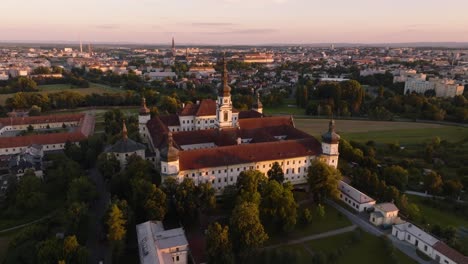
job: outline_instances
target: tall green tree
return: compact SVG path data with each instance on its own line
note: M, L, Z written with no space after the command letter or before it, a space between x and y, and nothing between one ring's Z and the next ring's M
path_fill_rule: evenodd
M166 204L166 194L150 182L144 179L138 178L131 181L132 189L132 208L134 208L137 221L153 220L157 220L162 221L167 211Z
M264 221L282 229L284 231L289 231L293 229L296 224L297 216L297 210L298 206L294 198L292 191L292 185L288 184L282 185L273 179L267 183L263 189L261 203L259 207L261 216Z
M338 184L342 177L340 172L336 169L318 160L314 160L308 170L308 177L307 179L309 187L315 201L320 203L326 198L338 198L339 193Z
M216 222L209 226L206 235L206 243L207 263L212 264L229 264L234 263L234 259L232 249L232 244L229 237L229 226L222 226Z
M266 181L266 178L264 174L257 170L247 170L249 171L244 171L239 174L236 185L239 193L238 198L238 202L252 202L258 204L260 203L260 196L259 191Z
M237 204L232 213L230 221L231 236L234 250L241 258L249 256L254 251L260 247L268 238L268 237L260 220L258 206L257 204L249 202L244 202Z
M400 190L405 190L408 183L408 171L403 168L402 167L397 165L392 165L394 166L387 167L384 169L383 174L384 179L386 183L394 186Z
M442 190L443 185L442 178L441 176L434 172L432 172L425 175L424 176L424 186L426 190L433 194L437 194L441 192Z
M282 169L282 168L278 162L274 162L271 168L267 173L269 180L275 180L280 183L280 184L284 182L284 173Z

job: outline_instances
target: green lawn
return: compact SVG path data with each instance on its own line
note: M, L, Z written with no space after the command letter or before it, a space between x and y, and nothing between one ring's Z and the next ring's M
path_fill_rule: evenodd
M417 204L421 212L421 215L425 217L426 222L431 225L437 224L441 226L446 226L463 227L468 228L468 220L460 216L453 214L449 211L447 211L431 207L423 203L424 198L422 197L411 195L407 195L409 201Z
M379 238L371 235L365 232L361 232L361 239L357 242L351 242L352 240L353 233L347 233L322 239L310 241L304 244L315 253L321 251L326 254L334 251L338 248L343 248L343 255L338 258L338 263L348 264L349 263L392 263L386 253L382 243ZM396 256L401 264L417 263L397 249L395 249Z
M311 210L313 217L312 223L304 227L299 223L293 231L287 234L277 233L271 234L269 239L268 244L272 245L307 236L321 233L345 227L352 225L352 223L342 214L332 207L325 205L325 214L324 218L320 218L317 214L315 205L309 204L305 206Z
M408 122L369 121L363 120L336 120L336 131L345 139L349 141L354 140L364 142L371 140L381 143L393 143L398 142L402 145L407 144L417 144L431 139L437 136L444 140L455 142L462 140L468 135L468 128L453 126L448 126L435 124ZM305 131L314 136L319 136L328 130L328 124L329 120L321 119L295 119L295 123L297 128Z
M283 106L271 107L264 107L263 112L264 114L269 115L275 115L279 114L286 115L303 115L305 114L305 110L301 108L295 107L289 107L286 105L281 105Z
M357 242L351 243L353 234L354 233L350 232L335 236L311 241L304 243L281 247L280 249L288 250L290 252L294 252L298 258L297 264L306 264L311 263L312 257L310 251L314 253L319 252L323 252L325 256L339 248L343 249L342 255L338 257L337 263L342 264L352 264L356 263L367 264L379 263L386 264L393 264L391 259L387 255L381 240L377 237L371 235L365 232L361 232L361 239ZM400 264L413 264L417 263L396 248L395 250L395 254Z
M79 88L73 87L69 84L61 84L43 85L39 85L38 88L40 91L36 93L49 94L67 90L77 92L84 95L87 95L95 93L97 94L112 93L121 93L126 91L118 88L111 87L106 85L91 83L89 88ZM6 100L15 94L0 94L0 104L4 105Z

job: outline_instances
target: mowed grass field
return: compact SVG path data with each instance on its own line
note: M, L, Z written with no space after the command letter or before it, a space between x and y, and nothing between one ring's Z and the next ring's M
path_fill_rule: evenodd
M442 226L453 226L457 228L461 227L468 228L468 219L450 212L446 210L445 211L437 208L432 207L424 203L425 198L413 195L407 195L409 202L415 203L419 208L421 212L421 215L425 217L426 222L431 225L438 224Z
M74 87L69 84L62 84L42 85L38 86L40 91L35 93L49 94L64 91L70 91L77 92L81 94L86 95L96 93L96 94L111 93L120 93L125 92L125 90L108 86L102 84L90 83L90 88L78 88ZM0 94L0 104L5 104L6 100L15 94Z
M376 263L389 264L393 262L387 255L382 242L379 238L371 235L365 232L361 232L361 236L360 241L352 243L352 232L342 234L317 240L313 240L303 243L283 247L281 248L290 250L296 253L299 259L298 263L304 264L311 263L313 253L322 252L326 255L341 247L343 254L337 258L335 263L342 264L360 263L365 264L371 264ZM397 249L394 251L399 263L404 264L412 264L416 262Z
M452 142L456 142L468 137L468 128L435 124L410 122L367 121L365 120L335 120L336 131L343 138L349 141L352 140L364 142L371 140L380 143L417 144L422 143L435 137L439 137L443 140ZM314 136L319 136L328 130L328 126L329 120L323 119L295 119L295 123L297 128L305 131Z

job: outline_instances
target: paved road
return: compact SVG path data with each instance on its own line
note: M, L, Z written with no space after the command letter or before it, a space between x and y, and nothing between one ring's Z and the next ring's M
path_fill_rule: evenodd
M347 227L338 229L318 234L308 236L293 240L290 240L286 242L266 247L265 248L265 249L269 249L278 247L286 245L290 245L302 243L312 240L314 240L337 235L344 233L350 232L355 230L357 227L356 225L352 225Z
M373 235L378 236L384 235L388 237L392 241L394 246L400 250L414 260L421 264L426 264L433 263L430 261L426 261L422 259L417 256L416 251L414 247L408 243L399 240L392 236L385 233L381 230L359 216L352 213L346 209L334 202L329 200L327 203L332 206L336 209L344 214L351 222L360 227L365 231Z
M89 171L89 176L96 185L97 190L99 195L98 199L93 203L90 209L90 224L88 232L88 240L86 246L90 252L89 256L88 263L93 264L97 264L100 260L104 260L104 263L111 263L111 256L109 248L107 242L100 239L104 233L102 225L102 219L106 211L110 201L110 194L107 189L103 178L97 169L94 168Z
M445 199L445 197L441 196L436 196L429 194L421 192L411 191L405 191L405 194L415 195L416 196L428 198ZM456 202L460 203L464 203L467 201L461 200L456 200Z

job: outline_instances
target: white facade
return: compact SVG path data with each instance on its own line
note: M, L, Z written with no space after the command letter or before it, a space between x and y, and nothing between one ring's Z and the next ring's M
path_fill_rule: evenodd
M323 155L321 156L321 160L325 162L326 164L335 168L337 168L338 164L339 153L338 148L338 144L331 144L323 142L322 143L322 151Z
M376 226L385 225L390 225L395 224L398 222L400 222L400 218L398 216L399 209L392 203L381 203L383 204L378 204L374 206L374 210L375 211L370 214L370 222Z
M136 225L139 252L140 262L142 264L184 264L188 263L189 253L189 246L183 228L169 229L171 230L164 230L163 224L159 221L149 221Z
M194 170L174 171L175 167L171 167L167 162L161 162L163 167L168 166L168 173L173 174L167 176L175 176L181 183L184 178L192 178L196 184L210 182L215 190L216 190L219 195L226 186L235 185L238 177L241 172L249 170L257 170L267 175L268 170L270 170L274 162L278 162L282 168L286 182L290 182L294 185L307 183L307 176L308 168L313 160L317 157L314 156L305 156L281 160L277 160L254 162L234 165L213 167ZM172 165L177 165L174 161ZM165 179L163 176L163 182Z
M413 224L408 222L404 222L404 223L393 225L392 231L392 235L398 239L414 245L417 249L421 251L431 258L437 263L444 264L457 264L468 263L468 258L464 256L460 253L452 249L438 239L427 233Z
M454 80L433 78L429 79L429 81L411 78L406 81L405 84L404 94L414 92L422 94L429 90L434 90L436 97L452 97L463 94L464 86L456 83Z
M372 208L376 201L364 193L361 192L350 185L343 181L340 181L338 187L340 191L340 199L347 204L352 208L357 211L360 212L366 211L367 209Z

